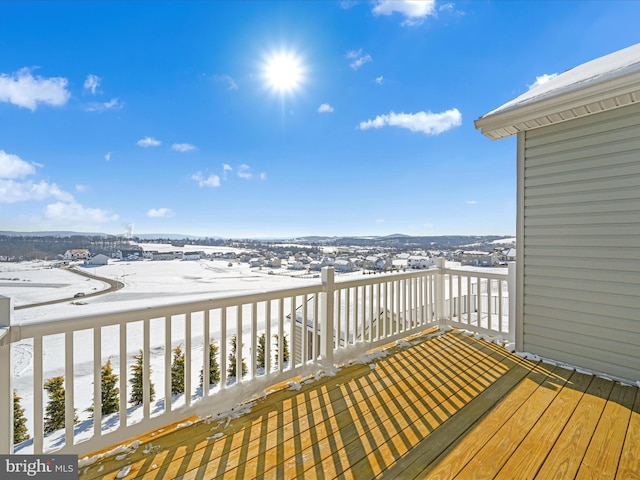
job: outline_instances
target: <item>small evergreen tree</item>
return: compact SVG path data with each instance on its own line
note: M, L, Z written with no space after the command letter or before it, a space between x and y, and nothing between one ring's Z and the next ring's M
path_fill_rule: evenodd
M180 344L173 351L173 358L171 368L171 394L180 394L185 392L185 380L184 376L185 372L185 357Z
M135 406L143 404L143 351L140 349L138 354L133 356L134 362L131 366L131 377L129 381L131 385L131 392L129 400L129 403ZM155 398L155 393L154 384L150 381L150 401L152 402Z
M231 350L228 357L229 361L228 367L227 371L228 377L236 377L236 369L237 361L236 363L237 341L237 335L232 336L230 341L231 345ZM246 364L244 358L242 358L241 369L241 376L243 377L248 374L248 369Z
M256 368L265 368L266 355L265 351L266 347L266 334L262 333L258 338L257 344L256 359Z
M56 376L45 381L44 388L47 391L49 398L45 411L44 424L44 433L50 433L65 427L65 399L64 376ZM74 408L74 423L77 423L78 419Z
M217 358L219 350L219 348L215 341L211 338L209 345L209 385L217 384L220 380L220 370L219 363ZM204 386L203 385L204 379L204 369L202 369L200 373L200 387Z
M289 362L289 351L287 338L285 333L282 338L283 338L282 347L282 356L283 362ZM275 364L278 365L279 359L280 348L279 335L275 333L274 337L276 345L275 360Z
M110 358L101 368L101 393L102 415L114 413L119 411L119 388L116 386L118 382L118 375L114 374L112 368ZM91 418L93 418L94 407L90 407L86 410L91 413Z
M26 425L27 419L24 414L25 410L20 403L23 397L18 396L17 392L14 388L13 395L13 443L16 444L22 443L30 438Z

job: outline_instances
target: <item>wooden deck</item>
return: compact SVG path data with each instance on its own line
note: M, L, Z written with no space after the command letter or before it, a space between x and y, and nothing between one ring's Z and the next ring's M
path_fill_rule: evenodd
M407 348L392 348L389 355L370 365L354 365L343 369L337 376L325 377L296 390L282 389L257 402L249 413L226 424L199 422L179 429L171 428L142 437L140 446L124 458L112 456L80 470L80 479L112 479L129 469L125 479L299 478L344 479L402 478L457 479L597 478L640 479L640 389L570 370L525 360L495 345L457 333L450 332Z

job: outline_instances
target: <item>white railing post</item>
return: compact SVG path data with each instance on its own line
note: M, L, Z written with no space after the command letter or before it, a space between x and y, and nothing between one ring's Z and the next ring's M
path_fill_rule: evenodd
M508 327L509 331L508 336L508 341L515 344L517 336L516 333L516 306L517 302L516 297L516 262L508 262L508 297L509 305L508 316L509 320Z
M321 336L321 356L326 364L333 365L334 335L334 292L335 286L334 282L335 272L333 267L323 267L321 270L321 278L323 286L323 290L320 301Z
M0 454L13 454L13 391L11 379L11 320L13 308L11 298L0 295L0 387L4 394L0 394L5 399L0 402Z
M435 295L436 319L439 327L445 327L447 324L445 312L446 297L445 290L445 274L444 272L446 264L446 258L436 258L436 266L438 269L435 280Z

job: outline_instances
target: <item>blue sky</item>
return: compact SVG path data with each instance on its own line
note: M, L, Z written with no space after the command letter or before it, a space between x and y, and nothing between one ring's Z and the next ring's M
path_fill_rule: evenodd
M307 235L381 235L514 234L516 205L515 138L492 142L476 131L472 121L522 93L540 80L640 41L640 1L540 1L405 2L401 1L263 1L221 2L0 2L0 230L30 231L63 230L112 233L174 233L229 237L291 237Z

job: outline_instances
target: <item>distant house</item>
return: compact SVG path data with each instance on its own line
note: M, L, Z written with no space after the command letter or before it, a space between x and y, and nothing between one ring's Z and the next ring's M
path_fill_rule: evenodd
M407 264L408 268L415 269L427 269L434 265L434 260L428 257L419 255L410 255L407 260Z
M85 260L91 257L89 249L68 249L63 256L63 260Z
M249 260L249 266L253 268L259 267L263 266L264 262L263 258L255 257Z
M640 43L566 71L476 120L476 127L492 140L517 135L517 258L516 349L633 381L640 379Z
M381 257L376 255L370 255L365 258L363 265L364 268L371 270L385 270L391 267L391 261L386 258Z
M96 254L90 258L86 260L85 259L85 264L88 265L98 266L107 265L109 261L109 257L107 255L101 254Z
M184 260L189 260L191 261L196 260L200 260L201 258L201 253L199 252L184 252L182 256L183 261Z
M517 260L516 259L517 251L515 248L510 248L502 252L502 261L508 262Z
M288 264L288 269L293 270L303 270L307 267L300 261L293 261Z
M174 252L153 252L151 260L156 261L163 261L174 260L175 258Z
M116 252L116 256L119 260L134 261L143 259L144 252L140 248L135 250L119 250Z
M356 271L357 269L355 265L348 259L339 258L335 260L334 265L333 265L336 272L346 273Z
M459 254L459 260L463 266L472 266L491 267L499 263L499 259L497 254L493 252L475 251L464 251Z

